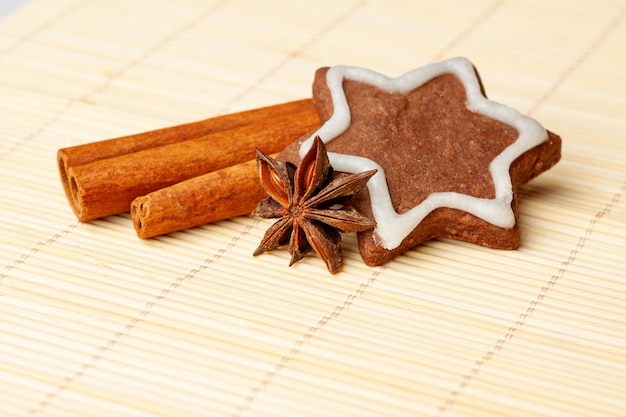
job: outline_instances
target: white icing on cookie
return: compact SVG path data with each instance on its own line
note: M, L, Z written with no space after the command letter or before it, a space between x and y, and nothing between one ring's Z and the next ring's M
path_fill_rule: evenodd
M376 222L375 237L378 244L389 250L396 248L402 241L429 213L438 208L445 207L461 210L472 214L498 227L509 228L515 226L515 217L511 205L513 193L509 171L511 163L525 152L547 140L547 132L538 122L506 106L487 99L481 94L480 85L472 64L466 58L454 58L415 69L397 78L391 78L364 68L344 66L334 66L327 71L327 85L331 94L334 112L330 119L300 145L300 157L307 153L316 134L327 144L348 129L351 121L350 109L343 88L343 80L347 79L369 84L390 93L407 93L436 77L450 72L458 77L466 89L468 110L500 121L517 129L519 135L516 141L503 150L489 165L495 189L495 199L485 199L454 192L439 192L431 194L417 206L402 214L398 214L393 208L383 168L373 160L364 157L328 152L330 162L337 171L356 173L372 169L379 170L367 183L374 216Z

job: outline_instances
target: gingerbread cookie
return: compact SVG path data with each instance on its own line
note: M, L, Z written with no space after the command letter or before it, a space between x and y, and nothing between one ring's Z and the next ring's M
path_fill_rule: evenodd
M393 79L363 68L342 66L321 69L316 72L313 90L313 97L323 122L321 128L296 142L282 152L278 158L296 163L310 148L314 137L319 136L326 144L330 161L335 170L354 174L375 169L376 173L349 204L376 222L376 228L358 233L359 249L363 260L369 265L381 265L410 248L432 238L445 237L502 249L512 249L518 247L519 235L516 189L559 162L561 141L557 135L547 131L536 121L504 105L488 100L475 68L466 58L455 58L425 66Z

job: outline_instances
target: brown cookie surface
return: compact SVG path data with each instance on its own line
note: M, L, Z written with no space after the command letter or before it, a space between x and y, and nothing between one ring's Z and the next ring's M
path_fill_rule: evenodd
M510 249L517 247L519 240L516 188L553 166L560 158L561 139L545 130L537 145L531 146L524 142L527 148L518 149L529 134L522 132L527 118L508 108L494 106L495 110L484 111L470 110L470 101L485 101L484 91L476 75L464 79L456 73L441 71L408 91L393 91L370 82L346 76L340 80L341 90L328 74L328 67L316 71L312 95L324 124L331 123L334 115L342 110L338 95L345 97L349 114L349 123L345 129L332 138L322 136L324 128L317 132L327 144L328 151L336 154L358 156L375 162L382 171L393 211L390 221L377 219L377 228L358 234L359 247L363 260L370 265L381 265L410 248L432 238L447 237L495 248ZM350 204L368 217L376 218L378 205L385 207L385 201L370 188L360 192ZM426 213L396 244L385 242L384 234L393 235L387 232L421 209ZM499 220L492 220L490 210L499 211L498 203L504 202L512 217L510 224L498 225ZM279 158L296 162L301 145L301 140L285 150ZM516 150L519 154L502 169L501 160ZM525 121L515 126L508 122L510 118ZM469 97L468 88L474 88L472 94L482 97ZM439 196L445 204L432 204ZM504 116L498 117L501 109Z

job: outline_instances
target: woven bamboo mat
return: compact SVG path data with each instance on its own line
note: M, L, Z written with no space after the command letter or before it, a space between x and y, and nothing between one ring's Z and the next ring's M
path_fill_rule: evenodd
M37 0L0 23L0 416L626 416L626 20L623 2L615 0L340 1L76 0ZM214 115L309 97L313 73L319 66L339 64L362 65L394 77L426 63L454 56L468 56L480 71L489 96L535 118L564 138L562 162L520 190L522 244L517 251L499 251L448 240L433 240L380 267L367 267L360 261L354 236L344 238L345 265L342 273L331 277L315 255L288 269L288 253L279 250L256 258L250 256L268 224L243 216L145 241L136 238L128 213L82 224L75 219L62 191L54 157L60 148L207 118Z

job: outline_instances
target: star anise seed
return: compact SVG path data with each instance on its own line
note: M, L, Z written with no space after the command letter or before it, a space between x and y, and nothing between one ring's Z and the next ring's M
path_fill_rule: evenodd
M260 244L254 253L255 256L287 244L291 257L290 266L304 258L311 250L315 251L325 263L331 273L337 273L342 266L341 233L357 232L367 230L375 226L375 222L352 208L342 205L363 188L369 179L375 174L376 170L355 174L341 173L334 175L324 143L319 137L315 137L313 145L296 168L291 164L278 161L266 155L256 148L257 166L262 185L269 197L260 202L252 214L262 218L280 218L266 232Z

